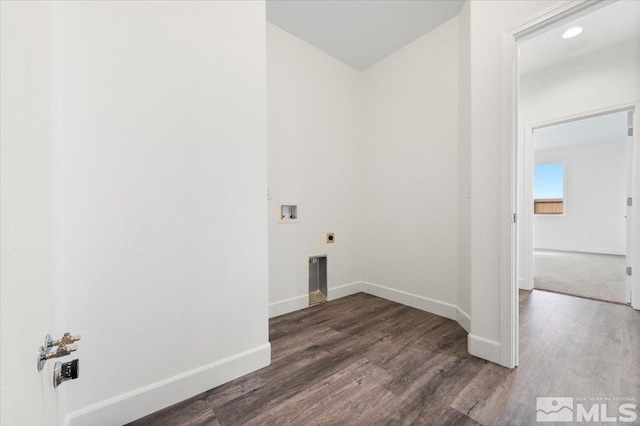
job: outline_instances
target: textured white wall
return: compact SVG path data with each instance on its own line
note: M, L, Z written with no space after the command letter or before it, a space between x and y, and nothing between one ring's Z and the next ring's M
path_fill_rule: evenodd
M308 305L308 255L327 254L329 298L337 294L332 288L352 283L357 289L360 278L360 226L362 214L359 195L361 150L361 93L359 72L272 24L267 23L268 125L268 168L270 200L268 213L269 239L269 290L272 315ZM298 202L299 223L278 224L278 209L281 202ZM334 244L326 244L326 232L334 232L336 239Z
M362 277L364 281L420 296L455 305L457 301L457 225L458 159L457 155L458 133L458 20L457 16L363 72L364 107L363 192L363 252Z
M535 154L535 164L545 164L561 162L565 164L565 215L534 215L534 248L540 248L614 254L625 254L626 246L626 209L628 157L627 152L627 140L623 140L577 145L562 148L538 151Z
M244 2L72 2L62 4L60 36L62 110L61 125L64 148L64 170L66 327L84 335L78 352L82 365L81 379L68 384L68 411L77 410L235 355L268 344L267 304L266 149L266 54L264 1Z
M1 220L0 315L0 425L50 425L58 423L64 413L63 397L64 388L54 392L52 385L53 362L49 361L42 372L36 370L36 350L43 342L45 334L62 332L60 320L62 291L59 286L56 247L58 241L56 211L58 191L55 162L57 148L55 139L53 86L51 77L55 64L50 54L54 25L52 17L55 13L53 4L44 2L0 2L1 57L0 82L2 89L0 98L1 144L0 160L1 186L0 214Z

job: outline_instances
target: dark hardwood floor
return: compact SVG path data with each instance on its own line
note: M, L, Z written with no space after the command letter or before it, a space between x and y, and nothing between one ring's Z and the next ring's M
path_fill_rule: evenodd
M536 396L633 397L640 404L640 314L629 307L535 290L521 293L520 318L520 366L512 371L467 354L467 334L456 322L363 293L340 299L270 320L270 339L272 346L272 362L270 366L136 421L131 425L366 425L379 424L458 425L526 425L535 423Z

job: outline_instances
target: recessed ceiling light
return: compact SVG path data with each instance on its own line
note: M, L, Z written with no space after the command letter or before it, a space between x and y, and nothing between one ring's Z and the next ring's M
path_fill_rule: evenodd
M580 34L583 30L581 27L572 27L567 30L562 34L562 38L564 39L568 39L576 36Z

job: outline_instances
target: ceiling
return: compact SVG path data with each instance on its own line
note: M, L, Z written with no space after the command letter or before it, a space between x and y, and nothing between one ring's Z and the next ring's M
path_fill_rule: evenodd
M425 34L458 14L463 4L463 0L267 0L267 20L273 24L294 35L358 70L363 70Z
M561 22L553 26L547 31L523 42L520 47L518 64L521 76L530 73L565 62L571 61L576 64L591 60L598 60L602 53L614 46L625 45L625 48L636 52L640 51L640 0L620 0L567 22ZM563 31L575 26L583 27L583 33L571 39L562 39Z
M569 122L534 130L534 150L537 151L590 143L611 142L625 140L627 136L628 120L628 111L623 111Z

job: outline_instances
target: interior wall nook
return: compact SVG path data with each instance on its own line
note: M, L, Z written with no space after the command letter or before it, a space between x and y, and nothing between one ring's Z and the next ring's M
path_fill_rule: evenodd
M299 201L299 224L282 224L269 208L269 226L270 316L308 307L307 286L307 256L328 254L329 299L364 291L457 320L469 331L468 306L458 307L457 280L457 216L458 46L459 24L455 17L360 73L272 24L268 24L267 45L269 108L269 204L277 207L285 198ZM335 232L336 244L325 244L326 232Z

